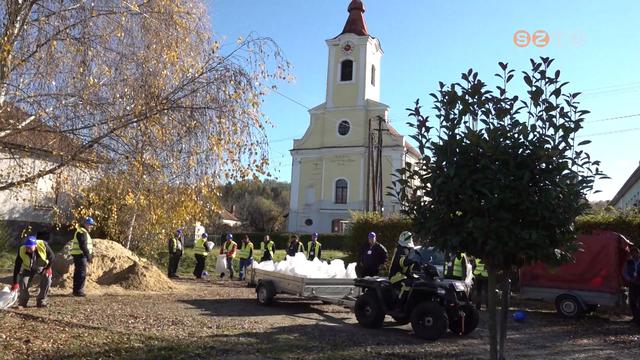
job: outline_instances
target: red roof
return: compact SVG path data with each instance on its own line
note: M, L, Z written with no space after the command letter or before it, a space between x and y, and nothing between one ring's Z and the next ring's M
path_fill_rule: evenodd
M365 8L363 2L359 0L352 0L348 8L349 16L342 32L340 35L347 33L352 33L361 36L369 36L364 16Z

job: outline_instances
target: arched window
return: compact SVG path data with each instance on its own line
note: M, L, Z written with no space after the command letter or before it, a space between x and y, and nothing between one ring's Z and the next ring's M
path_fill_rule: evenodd
M338 134L341 136L345 136L349 134L350 128L351 126L349 121L347 120L343 120L339 122L338 127Z
M374 86L375 86L376 70L375 65L372 65L371 68L371 85Z
M347 180L343 179L338 179L335 183L335 203L338 204L345 204L347 203L348 193L348 185Z
M342 61L341 64L340 81L352 81L353 79L353 61L348 59Z

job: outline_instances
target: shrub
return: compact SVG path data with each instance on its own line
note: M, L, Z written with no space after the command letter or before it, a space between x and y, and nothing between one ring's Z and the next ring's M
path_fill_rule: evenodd
M356 260L359 255L360 248L364 245L367 240L368 233L372 231L377 234L377 241L387 248L389 252L389 261L397 244L398 237L402 231L411 230L412 224L410 219L400 216L382 217L379 213L352 213L352 223L348 235L349 252L352 260Z
M610 230L621 234L636 245L640 245L640 211L635 209L624 211L606 210L597 214L593 214L581 216L576 219L576 230L582 233L587 233L596 230Z

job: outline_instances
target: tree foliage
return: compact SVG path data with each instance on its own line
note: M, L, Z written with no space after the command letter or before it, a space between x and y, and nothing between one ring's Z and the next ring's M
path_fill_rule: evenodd
M112 173L122 171L141 176L139 169L130 170L130 165L161 175L173 182L201 180L205 178L244 178L266 171L267 160L264 116L260 110L262 98L274 79L286 79L288 66L275 43L269 39L259 38L240 39L234 44L224 44L211 34L204 2L200 0L131 0L127 1L7 0L0 9L2 19L0 45L0 114L10 119L0 133L0 151L16 152L10 139L16 136L35 137L50 134L66 138L65 147L51 150L50 163L17 177L13 174L0 174L0 191L25 184L69 166L97 165ZM26 112L27 117L8 117L14 106ZM42 150L27 146L20 149L20 155L37 153Z
M247 222L248 227L256 231L260 231L275 232L284 230L285 221L284 217L288 211L289 205L290 184L271 180L259 181L261 180L249 180L233 183L228 183L220 188L221 203L223 207L230 211L234 211L234 215Z
M516 73L504 63L499 63L501 71L495 75L501 80L495 91L489 89L472 69L462 74L462 82L447 85L440 83L438 92L432 94L435 122L423 115L419 100L409 112L415 121L408 124L416 131L412 137L417 143L422 157L416 166L399 169L394 183L395 195L404 206L403 212L413 219L417 232L424 234L433 244L449 252L465 252L483 260L489 271L491 358L497 358L494 288L498 272L503 271L506 279L510 270L525 263L570 257L576 247L575 219L589 207L585 196L592 191L594 179L602 175L598 166L582 148L589 140L578 141L577 137L588 111L579 109L578 93L566 93L565 88L568 83L560 81L560 70L552 70L553 59L543 57L539 61L531 60L531 70L524 72L522 78L528 94L522 99L509 93L509 86ZM503 300L502 328L506 330L506 296ZM503 329L501 345L503 350L505 334Z

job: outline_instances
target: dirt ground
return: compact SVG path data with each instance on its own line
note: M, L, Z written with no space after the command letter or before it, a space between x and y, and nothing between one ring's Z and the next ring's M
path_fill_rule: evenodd
M484 359L488 352L488 333L485 311L478 329L463 339L452 334L434 343L412 337L410 326L395 326L391 320L380 330L360 328L350 310L317 302L305 302L284 297L271 307L262 307L256 303L254 290L239 282L197 282L193 280L177 280L180 289L171 293L146 293L109 290L83 298L70 297L67 290L54 289L48 309L30 308L0 312L0 359L333 359ZM530 309L528 319L523 323L510 322L507 352L507 359L640 359L640 327L625 321L625 316L611 319L600 316L592 316L576 321L560 319L550 308Z

